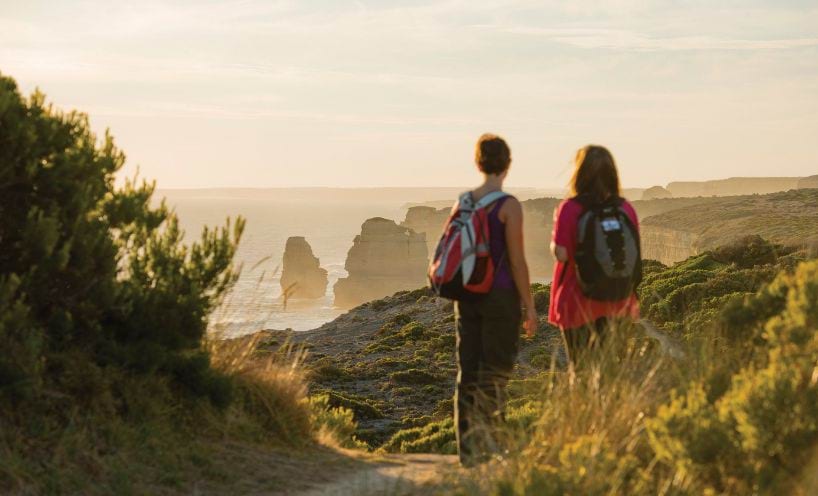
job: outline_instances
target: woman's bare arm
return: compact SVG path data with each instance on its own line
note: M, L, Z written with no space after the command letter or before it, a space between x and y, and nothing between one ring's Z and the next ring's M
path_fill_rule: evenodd
M529 336L533 335L538 325L536 312L531 293L529 272L524 251L523 222L523 215L520 203L515 198L511 198L503 204L498 216L505 224L508 261L514 282L526 309L525 327Z
M551 252L553 256L557 261L562 262L567 262L568 258L568 253L566 248L560 245L557 245L553 240L550 245Z

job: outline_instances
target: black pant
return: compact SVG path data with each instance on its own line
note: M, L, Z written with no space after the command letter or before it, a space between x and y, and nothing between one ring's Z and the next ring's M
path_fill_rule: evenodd
M613 320L604 316L595 321L579 328L564 330L562 334L567 357L572 364L576 367L578 356L590 349L601 346L604 339Z
M505 387L514 365L517 356L521 318L521 304L517 291L512 289L496 289L477 302L457 302L455 306L457 341L458 374L455 401L455 422L458 447L461 463L468 464L474 462L475 458L491 451L494 447L491 432L503 418L502 412L505 400Z

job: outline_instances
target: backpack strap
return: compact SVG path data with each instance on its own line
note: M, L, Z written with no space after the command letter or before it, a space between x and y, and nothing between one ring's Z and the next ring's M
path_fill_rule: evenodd
M483 208L491 204L500 199L508 196L507 192L499 191L493 191L483 196L480 200L476 202L474 208L476 209Z

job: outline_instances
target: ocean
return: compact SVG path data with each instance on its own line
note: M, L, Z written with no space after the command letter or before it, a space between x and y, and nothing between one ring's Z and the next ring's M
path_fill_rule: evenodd
M417 203L453 201L461 188L382 188L359 189L302 188L298 189L236 189L158 190L156 196L165 198L169 206L175 209L188 242L197 239L203 227L223 225L226 218L240 216L246 218L246 227L235 260L242 268L240 279L221 307L211 317L211 327L227 337L242 335L264 329L288 329L303 331L316 328L342 314L346 310L333 307L333 285L338 279L347 275L344 266L347 253L365 220L377 216L394 220L399 223L404 219L408 205ZM317 300L290 299L284 308L280 284L281 262L286 241L289 236L304 236L328 273L329 282L325 296ZM522 198L536 197L536 190L518 190L514 193Z

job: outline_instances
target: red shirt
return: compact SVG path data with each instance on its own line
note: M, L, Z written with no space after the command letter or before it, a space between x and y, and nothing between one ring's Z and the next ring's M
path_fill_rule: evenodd
M639 304L635 295L622 301L614 302L592 300L584 296L579 287L577 280L574 257L576 252L578 222L584 208L577 200L568 199L561 202L554 213L554 230L552 236L554 243L565 248L568 255L567 263L557 262L555 265L550 296L549 322L564 330L579 328L602 317L624 317L639 318ZM638 231L639 227L637 215L631 204L624 200L622 206Z

